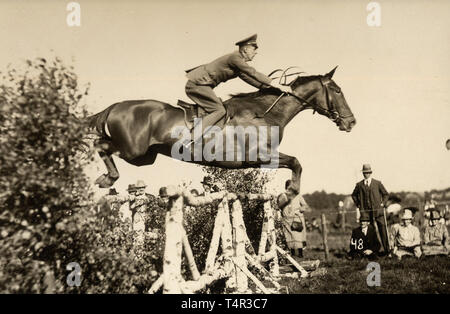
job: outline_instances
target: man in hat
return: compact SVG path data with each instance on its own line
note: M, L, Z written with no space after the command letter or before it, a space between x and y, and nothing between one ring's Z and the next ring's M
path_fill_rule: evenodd
M352 230L352 233L350 241L350 251L348 255L348 259L354 259L367 258L371 260L376 259L380 248L380 244L377 237L375 229L370 223L370 215L366 212L362 212L360 219L360 226Z
M249 84L259 89L272 86L286 92L291 92L290 87L283 86L279 84L271 85L272 79L265 75L256 71L253 67L246 64L255 57L258 46L256 41L257 34L256 34L237 42L238 50L218 58L211 62L186 71L188 80L185 87L185 92L189 98L206 111L207 115L202 118L202 135L208 127L213 125L225 115L226 111L222 102L216 95L213 90L218 85L233 78L239 77ZM197 138L184 145L187 146L200 138Z
M115 188L110 188L108 194L104 196L104 198L109 205L111 210L113 214L119 216L119 211L120 207L123 202L122 202L121 198Z
M449 236L448 231L446 225L440 222L441 216L438 210L431 210L430 215L430 223L425 226L424 235L424 244L422 247L424 256L437 255L448 255Z
M420 236L420 231L416 226L412 225L413 213L414 208L405 208L400 216L402 222L393 225L391 231L392 244L393 248L392 253L400 260L404 255L414 256L418 258L422 255L420 244L421 241Z
M357 183L352 194L352 198L357 208L359 208L361 216L363 212L369 213L370 220L374 226L378 230L385 255L389 252L387 228L385 221L384 205L388 199L389 195L381 181L371 178L372 170L370 164L364 164L362 171L364 179Z
M205 176L201 182L200 182L202 185L206 196L207 195L211 193L218 192L223 188L220 183L214 183L211 176Z
M134 186L134 197L130 201L130 208L132 215L132 228L136 233L135 243L138 245L142 245L144 241L144 237L146 229L146 221L147 211L149 200L145 192L146 185L144 181L138 180Z

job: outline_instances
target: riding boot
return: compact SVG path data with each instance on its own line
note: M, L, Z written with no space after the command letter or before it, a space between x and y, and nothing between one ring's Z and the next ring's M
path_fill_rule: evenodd
M303 250L304 249L300 248L298 250L298 255L297 256L301 258L303 258Z
M207 133L208 129L213 126L221 119L222 119L226 112L225 108L222 106L223 107L219 108L212 112L201 118L201 123L202 131L200 135L196 134L195 133L195 127L193 131L194 141L192 142L196 143L202 140L205 133Z

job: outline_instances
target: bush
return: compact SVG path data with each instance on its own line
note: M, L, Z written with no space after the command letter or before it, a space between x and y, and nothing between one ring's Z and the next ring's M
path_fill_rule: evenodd
M0 251L0 293L40 293L44 292L83 293L131 293L144 291L155 279L161 264L158 254L162 246L158 241L148 240L141 253L133 248L133 235L127 224L121 222L117 215L111 215L111 209L107 203L95 204L92 200L92 190L83 169L91 159L93 152L82 143L88 131L82 121L88 115L81 102L89 90L78 86L76 74L57 58L49 62L43 59L27 61L23 70L9 68L2 75L0 106ZM65 267L73 261L81 266L82 282L80 287L70 287L65 281L70 272Z

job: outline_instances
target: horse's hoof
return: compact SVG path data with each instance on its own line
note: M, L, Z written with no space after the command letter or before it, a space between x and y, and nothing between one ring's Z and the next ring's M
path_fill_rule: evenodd
M102 175L96 179L95 183L94 184L98 185L102 184L102 182L106 180L108 176L107 174L104 174Z
M99 183L99 187L102 188L108 188L112 187L114 183L118 178L114 178L107 176L103 181Z
M104 181L99 184L98 183L99 188L109 188L113 185L111 184L105 180L106 181Z

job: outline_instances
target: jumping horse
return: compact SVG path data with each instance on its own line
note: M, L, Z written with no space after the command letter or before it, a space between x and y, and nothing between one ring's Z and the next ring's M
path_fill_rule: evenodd
M95 130L98 137L95 146L106 166L108 173L99 177L96 181L100 188L110 188L119 177L119 173L111 155L115 154L129 163L136 166L152 165L159 153L174 158L172 149L173 145L179 142L179 138L173 137L173 128L189 125L186 116L186 112L192 112L186 104L178 108L157 100L128 100L113 104L104 110L87 118L88 126ZM350 132L356 121L345 99L340 87L332 79L336 67L325 75L305 76L298 76L288 84L293 92L284 95L279 89L272 88L264 89L255 92L235 95L223 103L227 111L227 116L218 124L222 127L247 126L262 127L278 127L278 144L282 140L284 128L299 112L310 109L329 118L342 131ZM258 159L253 161L246 158L242 160L206 160L202 157L200 161L192 159L188 162L231 169L260 167L270 161ZM293 187L299 192L302 168L297 158L278 152L277 168L289 168L292 172ZM254 148L249 144L245 146L246 153ZM227 128L222 128L225 133Z

